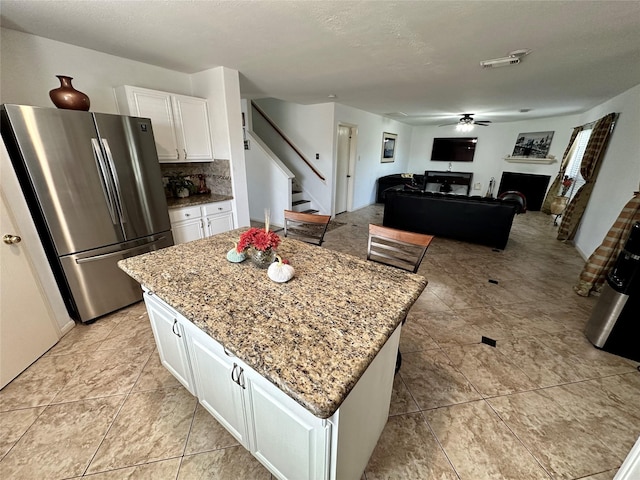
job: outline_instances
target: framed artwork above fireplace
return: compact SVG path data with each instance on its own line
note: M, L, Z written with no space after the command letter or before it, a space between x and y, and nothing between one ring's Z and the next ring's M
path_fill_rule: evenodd
M512 156L515 157L542 158L547 158L554 132L552 131L548 131L544 132L538 132L520 133L518 135Z

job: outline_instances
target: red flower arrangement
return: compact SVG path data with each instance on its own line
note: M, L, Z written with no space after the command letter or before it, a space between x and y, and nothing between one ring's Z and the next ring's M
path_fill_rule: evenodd
M237 247L238 252L245 252L249 247L253 247L258 250L263 251L270 249L276 249L279 245L281 240L279 236L273 232L269 230L253 227L241 234Z
M574 180L573 178L568 176L569 175L565 175L563 180L562 183L562 196L565 196L567 192L571 186Z

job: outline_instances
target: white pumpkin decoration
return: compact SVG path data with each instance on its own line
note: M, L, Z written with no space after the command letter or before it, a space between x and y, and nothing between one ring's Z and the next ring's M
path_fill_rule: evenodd
M238 252L237 249L237 244L238 243L234 242L234 248L228 251L226 256L227 260L233 263L239 263L245 260L247 255L243 252Z
M283 263L282 258L278 255L276 255L277 261L273 263L268 267L267 274L271 280L279 283L283 283L288 281L294 276L295 270L291 265Z

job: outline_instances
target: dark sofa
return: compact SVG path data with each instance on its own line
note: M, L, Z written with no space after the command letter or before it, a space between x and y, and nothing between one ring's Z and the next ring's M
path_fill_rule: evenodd
M424 177L424 175L414 173L413 178L406 178L402 177L402 174L393 174L378 178L376 202L379 203L384 203L385 195L386 190L392 187L403 185L412 186L416 188L422 188Z
M385 201L383 225L388 227L445 237L484 245L503 250L507 243L514 216L521 208L517 202L478 197L470 197L429 192L418 192L389 189L385 193Z

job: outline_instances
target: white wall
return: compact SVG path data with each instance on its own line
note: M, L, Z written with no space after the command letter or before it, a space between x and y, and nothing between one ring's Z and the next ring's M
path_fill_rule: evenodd
M278 135L269 136L270 128L266 128L264 121L260 115L256 113L252 118L252 129L257 134L273 149L296 175L296 179L317 209L324 214L332 214L334 175L334 136L333 127L334 104L330 103L310 105L302 105L271 98L267 98L254 101L286 135L289 139L304 156L325 179L320 179L296 154L292 154L288 159L285 154L290 148L277 150L280 139Z
M218 67L206 71L197 73L192 76L193 88L193 95L207 98L213 138L215 158L225 158L230 160L234 203L234 223L236 227L248 226L250 222L242 126L242 116L239 86L239 75L238 71L224 67Z
M332 127L335 140L337 136L338 124L345 124L357 126L357 148L354 187L353 209L358 209L376 202L377 179L382 176L397 173L409 172L409 162L412 143L413 127L395 120L384 117L343 105L335 104L335 119ZM397 134L395 160L391 163L381 163L382 145L382 137L384 132ZM337 142L335 143L333 157L337 156Z
M498 194L498 189L503 171L531 174L551 175L550 184L559 171L561 159L574 127L579 124L576 115L507 123L494 123L487 127L476 127L472 132L463 134L455 131L455 126L439 127L435 126L415 127L413 137L409 170L414 173L421 173L427 170L448 170L448 162L430 160L434 137L477 137L478 141L473 162L452 162L452 171L473 172L473 184L480 183L480 188L471 190L471 195L485 195L491 178L495 179L494 195ZM554 132L549 154L555 156L557 161L549 165L510 163L504 160L505 155L512 155L518 133L549 131Z
M270 209L270 221L272 225L284 227L284 209L291 209L291 183L294 175L270 150L261 139L252 135L249 130L246 137L250 141L251 149L245 151L247 170L247 186L251 193L249 205L251 220L265 222L265 208Z
M591 109L584 114L508 123L495 123L488 127L478 127L470 134L458 134L453 127L415 127L408 170L414 173L419 173L425 170L447 170L448 162L430 162L433 137L478 136L478 145L473 163L453 162L453 171L474 172L474 183L481 182L481 189L472 191L476 195L484 195L491 177L496 179L495 194L503 171L551 175L552 181L559 169L559 162L569 141L573 128L596 120L611 112L619 112L620 116L613 133L589 203L574 241L576 247L583 257L587 258L599 245L624 206L639 188L640 178L640 85ZM502 159L512 152L518 132L555 131L549 153L556 156L558 162L548 165L537 165L509 163Z
M49 91L60 86L59 82L55 75L66 75L74 78L73 83L74 87L88 95L91 102L91 111L118 114L113 88L124 84L140 86L182 94L191 95L191 80L189 75L67 44L11 30L0 28L0 56L2 60L2 67L0 73L0 103L12 103L55 108L49 97Z
M596 120L612 112L620 113L607 150L590 200L575 238L576 247L586 259L600 244L625 205L632 197L634 191L640 190L640 85L637 86L593 108L580 116L577 124L581 125Z

